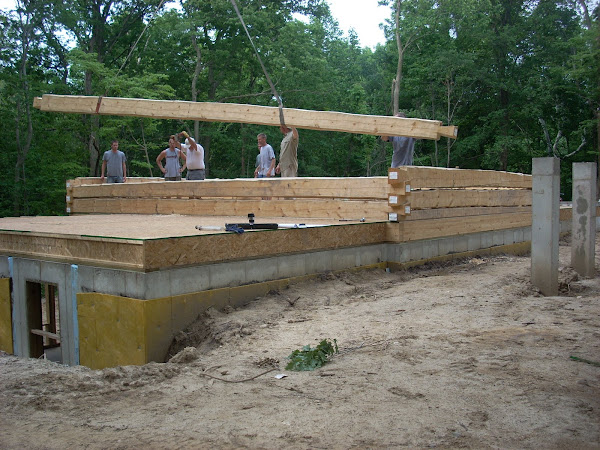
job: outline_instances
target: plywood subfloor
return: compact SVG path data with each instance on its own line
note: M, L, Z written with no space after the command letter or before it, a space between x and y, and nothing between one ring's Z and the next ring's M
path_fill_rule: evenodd
M5 231L48 233L54 235L68 235L130 239L155 239L212 234L226 232L215 230L197 230L196 226L224 227L225 223L247 223L249 218L238 216L206 216L160 215L107 214L100 215L51 216L13 217L0 218L0 230ZM255 223L303 224L310 225L339 225L355 223L360 221L339 221L332 219L319 219L268 217L255 217Z
M140 271L150 271L179 266L189 266L304 252L308 252L376 244L386 241L386 222L366 223L330 220L263 217L256 218L255 223L306 224L307 228L274 230L257 230L238 234L224 231L225 223L248 223L247 216L212 217L171 215L90 215L51 217L0 218L0 254L5 255L86 265ZM207 227L220 227L220 230L197 230L196 225Z

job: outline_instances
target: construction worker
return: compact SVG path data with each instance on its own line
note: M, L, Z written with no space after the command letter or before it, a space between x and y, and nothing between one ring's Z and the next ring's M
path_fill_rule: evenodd
M205 180L204 150L203 147L195 142L195 140L189 136L187 132L183 131L178 135L185 138L184 144L180 144L180 149L185 152L185 163L182 169L187 169L186 180Z
M105 173L107 174L106 181L108 183L122 183L126 181L126 157L124 153L118 150L119 144L117 140L113 140L111 144L111 150L105 152L103 156L103 161L101 171L101 181L103 184L105 177Z
M181 180L181 174L185 168L180 165L180 158L182 158L185 162L186 156L180 149L181 145L177 139L176 135L171 135L169 139L169 148L165 149L157 156L156 161L159 168L165 176L165 181L177 181ZM166 167L163 167L161 161L166 158Z
M281 177L297 177L298 169L297 151L299 142L299 137L297 129L294 127L289 128L289 127L281 125L279 130L285 135L281 143L279 158L279 163L276 168L276 173L281 173Z
M267 137L265 133L260 133L257 137L258 146L260 158L260 165L256 168L255 173L255 177L262 178L275 176L275 155L273 149L267 142Z
M393 151L391 167L395 168L408 165L413 165L415 138L400 136L381 136L381 139L386 142L391 142L393 147ZM406 114L399 112L396 117L406 118Z

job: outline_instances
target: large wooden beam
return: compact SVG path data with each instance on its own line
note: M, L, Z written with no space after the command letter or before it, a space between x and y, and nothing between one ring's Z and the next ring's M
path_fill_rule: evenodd
M404 166L397 168L392 168L388 170L388 177L390 184L398 184L404 182L410 183L412 189L423 188L453 188L486 187L517 188L528 189L532 189L532 176L527 174L488 170L479 170L444 168L432 167Z
M45 94L42 98L34 98L34 107L44 111L73 113L144 117L160 119L182 119L215 122L228 122L275 126L280 126L279 108L243 104L196 102L141 99L87 96L66 96ZM443 136L453 138L457 137L457 126L443 126L440 121L410 118L353 114L329 111L317 111L283 108L286 125L306 129L377 135L397 135L436 140Z
M385 177L333 178L305 177L307 178L235 179L228 180L216 179L210 179L199 182L195 181L137 183L137 179L129 179L127 183L79 185L72 188L71 194L72 199L89 198L115 198L119 197L134 198L170 197L181 198L233 198L240 199L270 197L301 199L305 198L324 199L328 198L333 199L387 200L390 187Z
M181 199L147 198L97 198L87 199L73 199L70 213L79 214L124 214L128 213L143 214L170 214L209 216L246 216L250 213L254 213L258 217L290 217L355 220L362 219L387 221L389 208L387 202L379 201L349 200L327 200L307 199L285 200L273 199L267 200L231 199Z
M431 190L419 190L411 192L409 201L412 210L435 208L486 207L531 206L532 195L531 190L519 189L433 189Z
M436 219L409 221L402 221L398 223L388 223L388 240L394 242L404 242L428 239L433 239L441 237L464 235L470 233L499 230L531 226L531 212L523 212L519 213L511 213L461 217L449 217Z
M67 180L66 185L67 188L76 187L84 185L98 185L107 184L99 177L78 177L78 178ZM164 182L164 177L128 177L128 183L134 182L135 183L160 182Z

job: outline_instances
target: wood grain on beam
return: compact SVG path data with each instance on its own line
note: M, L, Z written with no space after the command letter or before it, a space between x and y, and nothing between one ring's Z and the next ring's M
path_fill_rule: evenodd
M522 189L495 189L491 190L477 189L433 189L431 190L422 190L412 191L409 202L412 210L435 208L479 207L530 206L532 201L532 196L531 191Z
M465 235L465 234L531 226L531 212L523 212L519 213L510 213L462 217L446 217L437 219L406 221L402 221L398 223L387 223L387 240L393 242L402 242L415 241L425 239L433 239L441 237Z
M532 176L527 174L516 173L488 170L481 170L459 169L428 167L404 166L399 168L391 168L388 172L388 176L390 184L397 184L405 181L410 183L411 188L456 188L479 187L494 187L513 188L532 189Z
M284 178L262 179L232 179L228 180L212 179L201 181L160 182L142 183L130 182L119 184L94 184L74 186L72 190L72 198L95 198L116 197L139 198L159 197L198 198L225 198L229 197L242 199L256 197L309 198L321 199L325 198L375 200L386 200L391 188L385 177L367 177L365 178Z
M34 99L34 107L44 111L71 113L143 117L161 119L172 119L195 120L213 122L229 122L273 126L280 126L279 111L278 107L272 107L242 104L140 99L107 97L54 95L46 94L42 97ZM286 125L306 129L376 135L397 135L436 140L443 136L453 138L457 138L457 128L453 126L443 126L440 121L411 118L353 114L330 111L318 111L283 108Z
M387 202L379 201L355 200L310 200L298 199L294 200L210 199L190 199L136 198L132 199L124 198L94 198L90 199L74 199L72 205L72 213L79 214L85 213L102 214L172 214L210 216L246 216L250 213L255 213L258 222L261 217L291 217L345 219L356 219L365 218L371 220L387 220L389 208Z

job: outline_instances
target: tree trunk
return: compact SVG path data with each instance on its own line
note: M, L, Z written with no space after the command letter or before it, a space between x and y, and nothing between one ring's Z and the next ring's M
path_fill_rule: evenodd
M395 32L396 42L398 53L398 60L397 67L396 76L393 83L393 115L398 114L399 110L399 99L400 87L402 78L403 56L404 51L403 51L399 28L399 13L401 6L402 2L401 0L397 0L396 6L395 17Z
M597 134L598 158L597 167L597 172L600 168L600 110L597 109L595 113L596 118ZM600 198L600 177L597 173L597 194L596 199Z
M101 1L96 1L92 3L92 35L90 39L88 47L89 53L96 53L98 62L102 63L105 57L104 52L105 27L111 2L108 2L104 7L104 11L101 11ZM88 140L89 168L89 176L93 177L98 176L100 147L98 135L98 131L100 124L100 118L96 115L90 116L90 128ZM84 87L86 95L90 96L93 95L92 76L92 72L88 70L85 74L85 82Z
M240 125L241 148L241 167L240 176L243 178L248 177L248 168L246 167L246 163L247 161L245 157L246 153L246 138L245 134L244 125L242 122Z
M452 74L446 80L446 84L447 92L446 90L447 98L447 116L448 124L452 123L452 117L451 98L453 89ZM446 167L449 168L450 166L450 152L452 145L450 138L446 138L447 152L447 156Z
M582 9L583 17L583 21L587 29L591 29L592 23L589 13L587 5L585 1L586 0L578 0L578 2Z
M505 89L501 89L500 92L501 107L504 111L502 130L505 138L503 141L501 155L500 154L501 171L507 171L509 149L506 144L509 131L509 93Z
M18 150L17 161L15 165L15 194L13 208L15 215L20 215L21 210L28 214L25 184L25 163L27 155L31 147L33 135L33 127L30 107L31 103L27 70L28 54L34 27L31 23L31 16L27 13L26 16L20 15L21 34L21 63L19 69L19 79L22 87L23 93L22 97L17 99L16 143ZM21 138L21 121L23 104L25 111L26 130L25 143ZM19 195L22 189L23 195ZM21 200L23 206L21 209Z
M150 177L153 177L152 166L149 157L147 145L145 139L144 125L143 120L140 120L140 124L142 137L142 142L146 160L147 164L149 165Z

